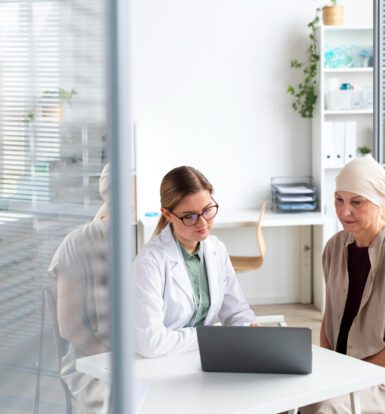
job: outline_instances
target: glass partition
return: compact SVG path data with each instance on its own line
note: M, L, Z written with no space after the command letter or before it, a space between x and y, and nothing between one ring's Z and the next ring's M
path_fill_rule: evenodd
M71 405L75 411L101 409L107 385L76 370L75 358L110 350L109 272L108 268L109 190L108 171L103 169L107 162L106 13L104 0L26 0L22 1L0 1L0 338L0 411L6 413L32 412L47 413L68 413Z

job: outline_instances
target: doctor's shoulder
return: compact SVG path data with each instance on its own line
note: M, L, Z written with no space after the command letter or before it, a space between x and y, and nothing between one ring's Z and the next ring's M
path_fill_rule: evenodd
M227 251L227 249L225 245L219 238L214 235L211 235L207 237L206 242L208 244L218 252L219 252L220 255L224 255L228 254Z

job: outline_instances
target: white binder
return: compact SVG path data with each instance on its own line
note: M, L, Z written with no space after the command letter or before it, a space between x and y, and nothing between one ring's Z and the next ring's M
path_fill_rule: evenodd
M349 122L345 122L345 144L344 159L344 163L346 163L356 158L356 122L354 121L347 121Z
M333 168L334 156L334 145L333 143L334 139L334 135L333 122L325 122L324 125L324 136L323 155L325 168Z
M333 139L334 149L333 154L334 158L333 167L338 168L342 167L344 165L345 147L345 122L333 122L333 135L334 135Z

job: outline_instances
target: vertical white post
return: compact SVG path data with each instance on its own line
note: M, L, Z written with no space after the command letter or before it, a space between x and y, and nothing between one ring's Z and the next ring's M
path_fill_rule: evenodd
M132 128L130 100L130 46L130 12L131 0L110 0L105 2L108 14L107 19L108 53L107 52L108 78L107 92L108 100L108 141L110 152L111 200L110 210L111 214L110 249L109 261L110 265L110 281L111 291L110 302L112 329L112 401L115 414L132 414L133 398L131 313L130 309L132 300L130 283L132 266L133 238L130 208L131 204L130 177L132 171L130 151L132 151Z

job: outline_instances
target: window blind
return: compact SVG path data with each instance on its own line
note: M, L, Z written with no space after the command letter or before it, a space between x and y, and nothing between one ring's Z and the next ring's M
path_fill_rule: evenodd
M55 249L68 233L76 227L91 220L102 203L98 190L99 175L106 160L105 26L104 0L44 0L0 1L0 337L0 366L10 366L31 370L35 369L39 337L42 289L49 281L47 270ZM55 362L54 354L45 348L46 367L53 369ZM35 378L31 377L31 388L35 383ZM46 337L52 337L52 332L46 332ZM49 320L45 325L49 329Z
M58 90L59 74L58 45L58 2L35 3L19 2L2 5L1 19L2 33L0 44L1 66L1 104L2 114L1 125L2 147L1 156L2 176L1 197L17 200L49 201L49 190L46 176L42 172L44 163L51 162L59 158L59 125L53 114L58 109L59 103L54 91Z
M83 210L100 202L97 189L99 172L106 161L105 114L105 92L101 87L104 83L104 42L103 8L100 3L87 0L71 1L32 1L1 3L0 30L0 134L1 138L0 161L1 176L0 187L0 205L19 209L35 207L41 203L46 204L46 210L52 211L55 206L59 212L64 204L67 209L84 206Z

